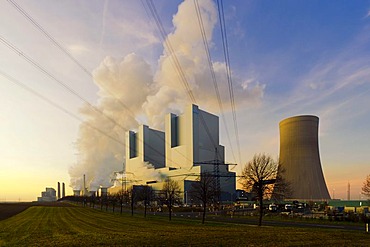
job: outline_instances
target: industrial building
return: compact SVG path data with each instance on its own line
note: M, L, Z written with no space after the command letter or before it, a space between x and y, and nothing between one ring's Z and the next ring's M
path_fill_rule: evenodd
M41 202L48 202L55 201L57 200L56 191L54 188L49 188L47 187L45 191L41 192L41 197L38 197L38 201Z
M304 115L287 118L280 122L280 153L279 160L281 175L290 185L292 192L291 198L302 200L325 200L330 199L330 197L325 181L320 160L318 136L319 120L318 116Z
M134 176L135 180L142 184L151 183L154 189L162 189L164 178L169 177L178 182L183 194L183 201L186 205L191 203L189 193L192 184L199 177L201 173L207 172L215 176L220 194L220 201L232 201L235 199L236 183L236 177L234 172L230 172L228 167L225 163L225 151L223 146L219 144L219 117L199 109L195 104L187 107L182 115L168 114L165 118L165 132L152 129L144 125L140 126L137 132L129 131L126 134L126 174ZM149 163L154 168L154 172L148 169L147 174L143 171L142 167Z

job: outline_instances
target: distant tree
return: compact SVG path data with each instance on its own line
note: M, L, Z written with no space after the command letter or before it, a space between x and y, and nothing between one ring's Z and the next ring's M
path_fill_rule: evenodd
M116 193L109 193L108 196L109 200L108 201L108 205L109 203L112 207L112 211L114 214L115 210L116 200L116 195L117 197Z
M369 174L363 184L362 190L362 194L363 194L368 197L370 198L370 174Z
M175 181L169 178L167 178L164 183L161 193L161 199L163 203L167 205L169 212L169 220L171 220L172 216L172 209L175 202L176 202L180 199L180 195L181 193L179 184Z
M278 169L278 170L275 182L271 185L273 185L273 190L271 195L271 199L273 200L280 201L284 200L285 198L291 196L292 193L291 184L284 179L283 175L285 172L285 171L279 164Z
M117 195L117 200L119 201L120 205L120 214L122 214L123 210L124 198L125 200L126 195L126 191L122 189L121 189L117 192L116 197Z
M139 200L143 201L144 205L144 217L146 217L147 211L147 207L153 199L154 197L154 192L151 186L145 185L140 188L137 193L138 194L137 196L138 200Z
M134 208L135 202L137 198L136 191L133 187L132 187L128 189L126 194L127 198L130 203L131 207L131 216L133 216L134 212Z
M263 199L273 196L274 186L275 184L276 194L282 196L283 192L288 190L288 186L285 182L280 176L278 172L279 166L277 162L267 154L255 154L252 160L248 162L246 166L244 166L240 180L241 183L246 190L250 191L255 194L257 199L259 203L259 220L258 225L261 226L262 224L263 211L264 209L263 203Z
M213 201L214 201L215 197L217 197L218 193L217 189L215 185L216 177L212 174L207 172L203 172L197 180L197 181L192 184L192 187L190 192L192 197L198 200L202 203L203 209L202 223L203 225L205 221L207 205Z

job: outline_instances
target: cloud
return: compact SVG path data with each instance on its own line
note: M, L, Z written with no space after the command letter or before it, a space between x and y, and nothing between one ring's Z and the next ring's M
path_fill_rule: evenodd
M104 3L102 19L102 28L100 38L100 43L99 41L100 46L102 45L105 34L106 28L106 16L107 16L109 0L105 0Z
M90 50L90 49L83 45L79 44L72 44L67 47L68 49L72 54L79 55L83 53L91 51Z
M363 18L366 18L370 17L370 11L369 9L365 17Z

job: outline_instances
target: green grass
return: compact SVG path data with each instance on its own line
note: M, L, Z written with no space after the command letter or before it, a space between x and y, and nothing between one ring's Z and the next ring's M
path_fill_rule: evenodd
M0 246L298 246L370 246L370 233L351 231L324 229L277 227L262 227L234 224L209 222L202 226L198 221L183 219L175 219L170 223L167 218L151 216L145 219L140 215L135 216L114 214L88 208L76 207L45 207L39 206L30 208L17 215L0 222Z

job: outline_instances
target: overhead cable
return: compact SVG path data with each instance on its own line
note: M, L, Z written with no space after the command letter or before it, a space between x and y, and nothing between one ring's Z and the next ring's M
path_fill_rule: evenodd
M236 161L233 148L231 142L231 140L224 112L221 98L219 90L213 65L210 54L207 36L205 31L201 13L199 5L198 0L194 0L195 8L197 15L198 22L200 29L205 50L207 58L208 65L210 69L212 80L215 90L217 99L221 114L221 118L222 118L227 136L234 161L235 159Z
M240 163L241 161L241 156L240 147L239 134L237 122L235 102L233 88L233 83L231 73L230 58L229 60L228 43L226 29L225 19L224 14L223 4L222 0L217 0L218 9L220 25L221 34L223 47L223 50L225 62L226 72L228 84L230 100L233 118L234 126L235 133L238 150L239 160Z

